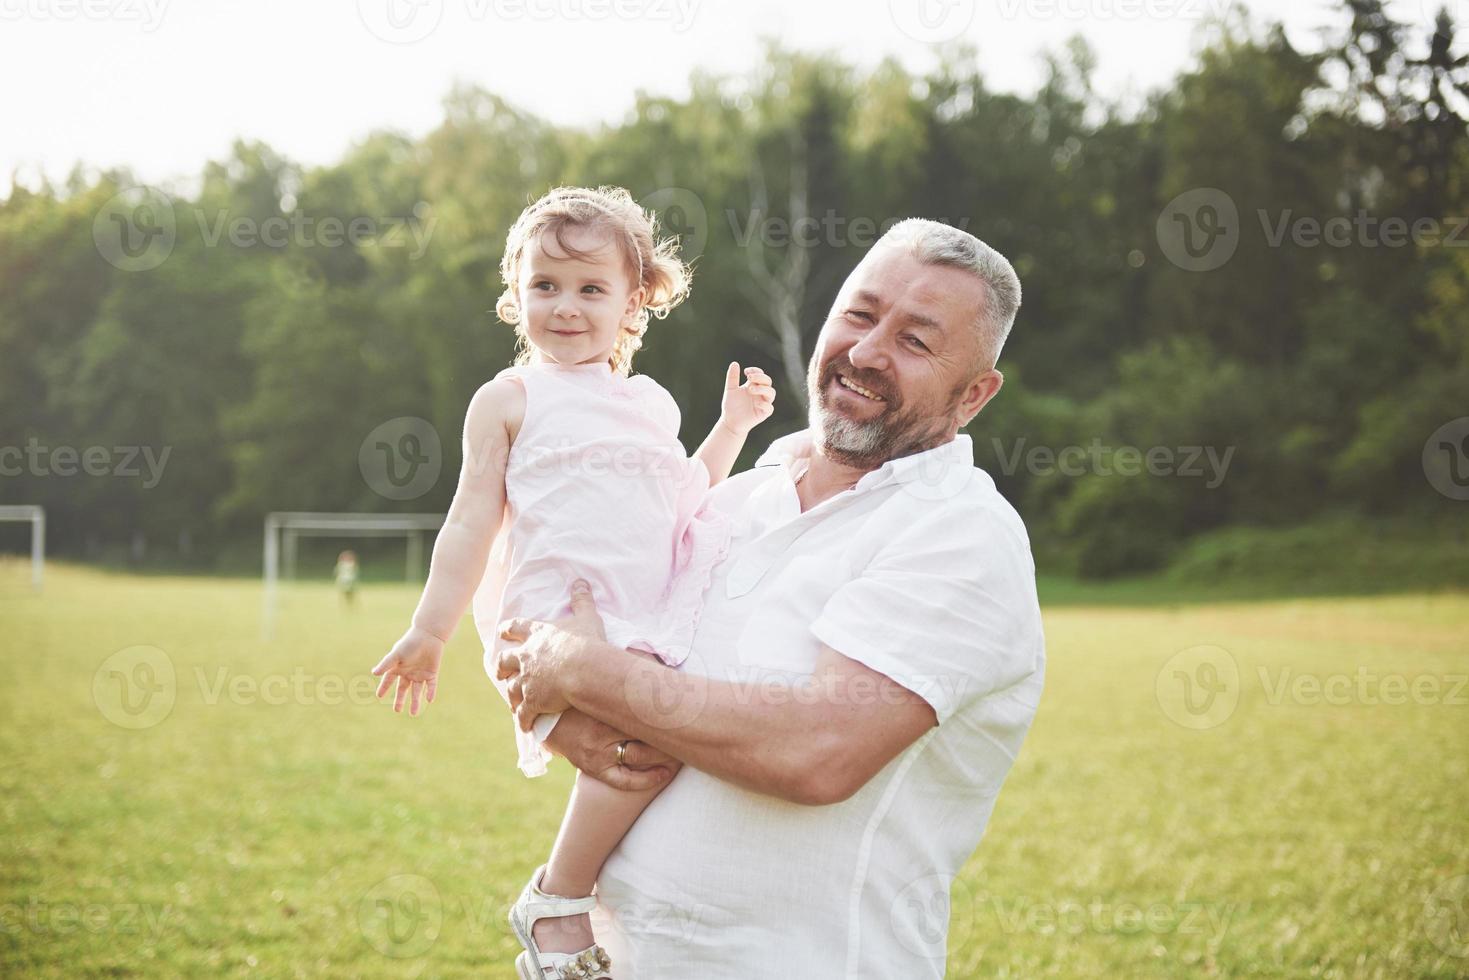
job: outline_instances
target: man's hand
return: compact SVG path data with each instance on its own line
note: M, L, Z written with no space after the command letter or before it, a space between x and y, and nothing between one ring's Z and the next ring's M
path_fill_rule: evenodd
M572 585L571 616L554 623L518 618L500 622L498 632L502 639L522 642L520 646L503 649L497 659L497 678L506 681L509 699L520 729L530 731L537 716L566 710L571 706L564 693L569 671L599 643L605 643L606 637L602 621L596 610L589 584L582 579Z
M666 784L683 764L644 742L628 739L624 734L573 708L564 713L544 743L549 749L565 758L580 771L616 789L634 791L655 788ZM623 765L617 763L617 745L627 740Z
M375 693L380 700L396 678L397 686L393 707L395 712L401 712L407 695L411 692L410 716L419 714L421 694L429 704L435 700L438 673L444 648L444 640L415 626L410 628L385 657L372 670L370 674L383 677Z
M757 425L770 417L774 410L773 404L776 394L770 377L759 367L751 367L744 369L748 381L740 385L740 368L738 362L732 362L728 367L721 404L721 423L743 438Z

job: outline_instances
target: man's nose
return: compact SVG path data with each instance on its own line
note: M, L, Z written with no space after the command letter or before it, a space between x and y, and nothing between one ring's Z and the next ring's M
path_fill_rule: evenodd
M887 353L884 347L884 343L878 331L872 329L848 350L848 358L854 368L860 369L881 370L887 366Z

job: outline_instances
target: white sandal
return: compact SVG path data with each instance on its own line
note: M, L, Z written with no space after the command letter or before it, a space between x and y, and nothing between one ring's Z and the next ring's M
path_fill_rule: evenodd
M545 870L544 865L536 870L509 912L509 921L515 935L525 949L515 960L518 977L522 980L611 980L610 960L603 947L595 944L576 953L541 952L534 941L532 931L536 922L543 918L573 916L591 912L597 905L596 897L570 898L543 893L538 886Z

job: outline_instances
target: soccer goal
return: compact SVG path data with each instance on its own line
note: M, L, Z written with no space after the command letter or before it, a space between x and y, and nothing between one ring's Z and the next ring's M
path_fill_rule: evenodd
M298 540L305 537L404 537L406 541L405 579L410 582L422 579L425 535L441 529L445 515L435 514L396 514L272 512L266 515L264 526L264 586L263 635L268 639L272 633L277 602L277 586L281 578L295 579Z
M45 509L38 505L0 505L0 521L29 522L31 527L31 582L33 589L38 591L42 588L45 545Z

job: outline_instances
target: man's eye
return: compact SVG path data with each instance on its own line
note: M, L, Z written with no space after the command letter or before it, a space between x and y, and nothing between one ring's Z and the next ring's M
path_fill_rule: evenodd
M868 322L875 322L875 319L870 312L863 310L849 310L847 315L857 318L862 319Z
M910 335L905 338L914 343L918 349L927 350L928 348L915 336Z

